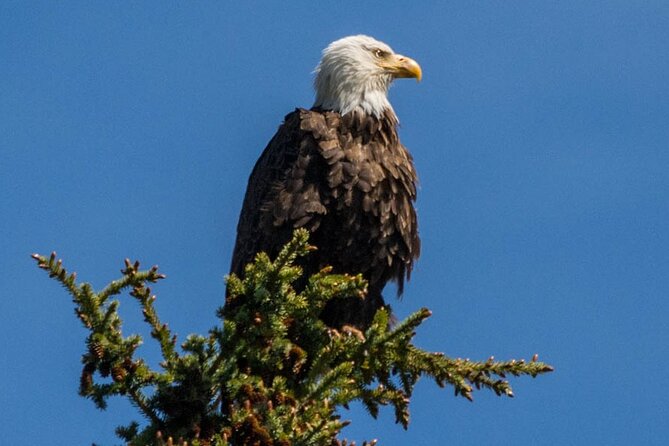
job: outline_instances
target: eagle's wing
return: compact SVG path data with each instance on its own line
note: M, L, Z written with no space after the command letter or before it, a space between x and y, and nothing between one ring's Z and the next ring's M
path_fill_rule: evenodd
M306 110L298 109L285 117L284 121L259 158L250 176L237 229L237 237L230 271L238 275L242 274L245 265L253 260L256 253L263 250L273 257L289 239L294 228L305 227L312 231L319 227L320 217L326 213L322 190L324 178L319 173L326 168L323 158L318 155L318 146L310 126L303 124L303 120L308 119L311 113Z

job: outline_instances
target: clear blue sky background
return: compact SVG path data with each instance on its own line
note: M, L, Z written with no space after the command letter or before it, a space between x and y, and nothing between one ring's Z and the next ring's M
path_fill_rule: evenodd
M1 2L0 7L0 267L0 436L2 444L116 445L113 428L136 417L132 407L119 398L103 413L76 394L84 335L66 293L34 266L29 253L57 251L80 277L100 287L116 277L125 256L159 266L170 278L157 286L159 312L181 336L216 325L215 308L222 302L237 218L250 168L286 113L298 106L312 105L312 71L323 47L336 38L356 33L371 34L423 64L424 82L397 81L390 96L401 121L401 138L414 155L421 182L418 209L424 249L403 300L394 305L400 318L425 305L435 312L416 338L421 346L455 356L487 358L531 357L535 352L556 367L554 375L513 381L516 399L502 399L481 391L472 404L428 382L420 384L413 399L412 423L407 433L394 424L390 409L375 422L358 407L342 415L354 421L344 434L351 439L379 438L382 445L485 444L664 444L669 435L666 371L669 366L669 173L669 4L665 1L331 2ZM124 299L125 332L145 332L135 302ZM148 343L143 352L156 362L158 350Z

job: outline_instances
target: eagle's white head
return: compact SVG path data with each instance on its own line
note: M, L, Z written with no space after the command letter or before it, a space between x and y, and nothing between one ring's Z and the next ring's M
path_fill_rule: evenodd
M316 75L314 84L316 92L314 107L337 111L343 115L355 110L380 117L386 110L393 111L387 96L390 85L395 78L415 78L420 81L422 74L420 66L413 59L397 54L386 44L366 35L354 35L333 42L323 51L322 58L315 71Z

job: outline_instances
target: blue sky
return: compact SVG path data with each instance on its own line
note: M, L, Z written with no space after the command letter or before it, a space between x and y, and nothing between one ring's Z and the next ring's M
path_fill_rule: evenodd
M371 34L422 63L424 82L397 81L390 98L401 120L400 136L414 156L421 183L417 207L424 250L402 300L393 305L400 318L425 305L435 313L419 332L417 342L425 348L471 358L540 357L556 366L556 373L537 379L513 380L515 400L478 392L472 404L426 381L416 388L409 431L394 425L390 409L375 422L358 407L343 414L354 422L343 434L352 439L379 438L382 445L430 444L663 444L669 436L669 395L664 384L669 360L669 199L669 5L664 1L335 2L173 2L1 2L0 7L0 269L5 274L0 290L0 436L6 444L116 444L113 427L137 417L131 406L119 398L103 413L76 394L85 333L75 318L67 294L35 267L28 254L55 251L83 278L99 288L116 277L125 256L160 266L169 278L157 286L159 313L181 337L216 325L215 308L221 304L238 213L250 168L286 113L312 103L312 72L325 45L343 35ZM145 332L136 303L124 298L125 332ZM148 342L142 351L155 362L158 350Z

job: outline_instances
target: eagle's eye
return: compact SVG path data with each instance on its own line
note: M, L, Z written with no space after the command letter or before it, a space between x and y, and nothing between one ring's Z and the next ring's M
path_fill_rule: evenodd
M388 53L387 52L377 48L378 49L374 49L373 52L375 56L376 57L380 59L386 57Z

